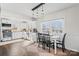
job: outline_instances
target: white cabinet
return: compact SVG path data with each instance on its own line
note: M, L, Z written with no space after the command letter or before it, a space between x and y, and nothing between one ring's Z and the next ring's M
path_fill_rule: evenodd
M12 39L16 39L21 38L23 37L22 32L13 32L12 35Z
M8 41L13 39L10 37L6 37L8 38L3 38L2 41Z
M29 36L30 40L35 41L36 43L37 39L37 34L35 33L29 33Z
M36 43L37 39L37 34L36 33L32 33L32 35L33 39L32 37L33 41L35 41Z
M5 18L0 18L2 19L2 23L4 23L11 24L12 22L12 20Z
M16 39L17 36L15 31L14 33L13 31L12 35L12 39Z

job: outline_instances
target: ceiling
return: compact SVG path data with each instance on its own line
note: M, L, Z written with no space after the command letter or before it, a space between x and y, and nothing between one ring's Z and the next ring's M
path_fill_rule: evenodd
M1 3L1 8L2 10L6 10L14 13L18 13L26 16L29 15L27 16L33 17L32 13L33 15L33 13L31 9L38 5L40 3ZM63 9L71 7L77 4L75 3L46 3L44 6L44 11L45 15L46 15L52 12L52 13ZM38 12L41 17L41 13L40 15L41 11L40 12L41 8L41 7L37 10L40 10ZM36 14L36 11L35 12Z

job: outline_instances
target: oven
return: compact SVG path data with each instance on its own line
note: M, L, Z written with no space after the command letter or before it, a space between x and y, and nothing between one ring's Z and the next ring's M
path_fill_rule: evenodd
M6 29L2 31L3 35L3 39L4 38L12 37L12 33L11 30L7 29Z
M12 31L9 29L4 29L6 30L2 30L2 40L0 41L7 41L12 40Z

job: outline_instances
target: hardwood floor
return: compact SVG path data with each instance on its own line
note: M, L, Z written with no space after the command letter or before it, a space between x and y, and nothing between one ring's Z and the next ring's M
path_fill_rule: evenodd
M3 56L71 56L71 55L76 56L74 55L79 56L79 53L74 52L70 51L67 50L63 53L61 49L57 49L57 54L55 55L54 52L54 51L51 47L51 52L49 54L48 49L47 47L44 51L41 47L39 47L38 48L37 43L33 43L29 45L27 45L27 40L23 40L25 41L15 43L9 44L2 46L0 46L0 55Z

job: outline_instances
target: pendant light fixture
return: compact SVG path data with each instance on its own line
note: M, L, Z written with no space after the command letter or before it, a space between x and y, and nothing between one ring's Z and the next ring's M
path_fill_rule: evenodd
M42 16L43 18L44 14L44 7L42 6L46 3L41 3L39 4L33 8L32 9L33 13L33 17L37 18L39 18L39 16ZM41 9L40 10L40 8L41 8ZM35 18L33 18L33 19L34 19Z
M44 15L44 9L42 4L42 8L41 12L42 18Z
M36 16L38 19L38 8L36 12Z

